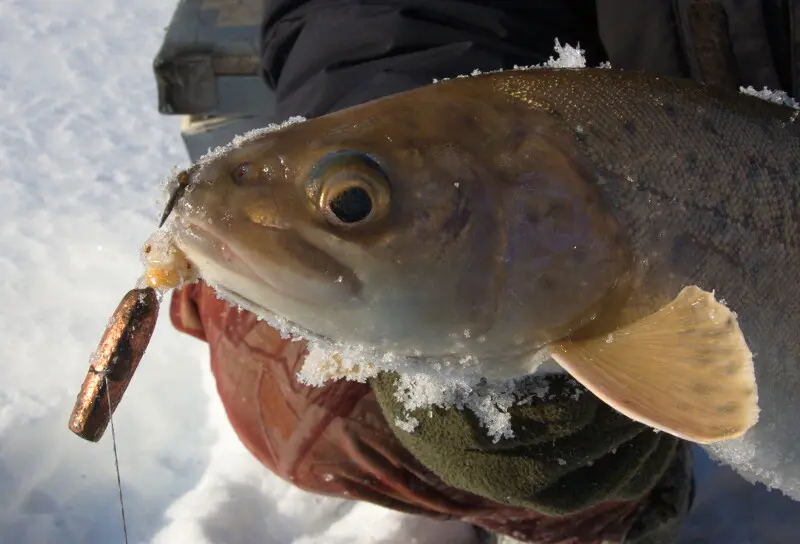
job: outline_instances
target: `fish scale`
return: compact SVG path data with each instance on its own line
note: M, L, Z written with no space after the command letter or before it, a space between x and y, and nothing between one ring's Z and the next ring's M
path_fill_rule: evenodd
M793 121L795 110L731 92L711 91L675 80L604 70L566 71L555 74L536 71L510 75L496 83L498 90L514 95L516 86L523 87L531 100L558 114L572 127L587 127L577 141L595 166L608 176L631 177L633 187L667 199L675 198L690 206L712 210L722 201L725 205L725 221L751 225L754 231L775 230L785 243L796 246L798 202L795 196L800 163L800 129ZM624 128L627 123L646 128L632 133ZM623 184L609 189L618 190L631 186Z

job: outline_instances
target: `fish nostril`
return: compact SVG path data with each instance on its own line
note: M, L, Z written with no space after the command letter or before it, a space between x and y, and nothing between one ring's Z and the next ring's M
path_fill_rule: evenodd
M242 163L237 166L234 170L232 176L235 184L240 185L240 186L245 184L251 179L252 175L252 165L249 163Z

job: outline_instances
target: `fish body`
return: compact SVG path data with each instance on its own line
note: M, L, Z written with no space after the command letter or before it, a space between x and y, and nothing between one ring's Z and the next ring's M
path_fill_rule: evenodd
M735 313L714 321L724 307L709 303L703 316L710 328L683 325L675 312L669 340L651 340L651 352L694 345L690 365L675 365L677 377L661 371L670 361L658 360L639 372L642 382L656 373L696 392L675 393L697 401L682 412L708 401L756 397L746 347L756 354L755 381L778 392L758 400L769 422L756 424L743 439L756 450L773 443L776 452L794 451L798 433L786 404L798 409L800 350L795 336L800 322L800 230L800 141L795 110L755 98L682 80L604 69L536 69L497 73L445 81L259 135L201 161L174 209L174 239L205 280L254 309L273 312L316 334L400 354L433 357L476 356L496 378L525 374L536 354L556 345L553 358L569 370L586 369L603 357L576 357L574 346L626 330L686 295L686 286L697 286L731 303ZM715 381L726 384L722 369L697 384L701 362L714 359L720 370L727 352L742 373L735 387L714 393ZM779 455L763 454L762 474L777 474ZM702 331L705 339L677 338L682 333ZM607 400L621 408L619 386ZM635 372L630 371L624 387L636 389ZM755 420L749 422L727 436L740 436ZM620 363L633 352L614 352ZM731 340L714 344L720 334Z

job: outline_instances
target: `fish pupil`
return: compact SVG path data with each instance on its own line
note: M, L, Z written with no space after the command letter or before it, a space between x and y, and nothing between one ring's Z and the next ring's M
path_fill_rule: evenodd
M372 210L372 201L368 192L364 189L360 187L350 187L337 194L330 202L329 206L331 211L336 218L344 223L356 223L368 217Z

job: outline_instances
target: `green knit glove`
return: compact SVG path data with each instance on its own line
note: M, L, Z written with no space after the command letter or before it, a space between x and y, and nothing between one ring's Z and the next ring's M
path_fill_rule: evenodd
M515 406L509 410L514 437L494 443L470 410L432 408L407 412L395 397L397 378L395 373L382 373L371 381L372 388L388 422L403 445L430 470L449 485L509 505L528 508L550 515L568 514L605 501L637 498L649 491L666 470L674 457L678 440L666 433L657 433L611 409L568 376L530 377L524 387L548 386L546 399L535 397L528 403ZM406 421L411 416L420 422L411 434L397 427L396 421Z

